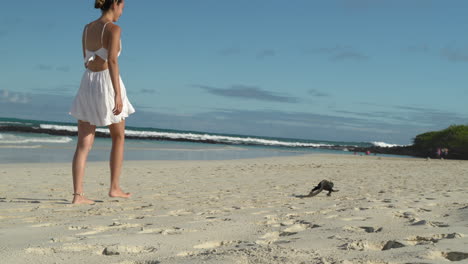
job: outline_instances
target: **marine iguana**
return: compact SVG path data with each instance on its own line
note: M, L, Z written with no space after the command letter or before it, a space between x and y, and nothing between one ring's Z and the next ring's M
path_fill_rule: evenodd
M331 196L332 191L333 192L337 192L340 190L333 190L334 185L333 182L325 180L322 180L319 184L312 189L308 195L298 195L295 197L302 198L312 197L318 194L322 191L324 190L328 191L328 192L327 196Z

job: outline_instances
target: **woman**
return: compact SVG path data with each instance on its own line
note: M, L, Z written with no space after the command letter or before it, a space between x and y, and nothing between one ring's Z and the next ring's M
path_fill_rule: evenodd
M109 193L109 197L120 197L127 198L131 196L120 188L119 180L123 161L125 118L136 111L127 99L125 87L120 78L118 60L121 48L121 43L120 39L121 31L120 27L114 24L121 16L124 8L124 0L95 0L95 8L101 9L102 13L100 18L86 25L83 31L82 42L86 70L82 78L79 90L72 104L70 114L78 119L78 140L72 167L74 191L72 204L91 204L95 202L86 198L83 191L83 180L85 167L88 154L94 142L96 126L108 126L112 140L112 146L110 157L111 180Z

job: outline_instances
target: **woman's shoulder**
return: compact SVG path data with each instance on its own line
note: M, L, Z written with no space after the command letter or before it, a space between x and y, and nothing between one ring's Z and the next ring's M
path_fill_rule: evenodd
M85 24L84 26L84 30L92 28L94 28L94 26L97 22L97 20L93 21L90 22Z
M92 21L88 23L85 24L85 27L88 27L93 25L97 23L98 21L99 20L96 20Z
M115 35L116 37L120 37L121 31L121 30L120 26L117 25L111 22L109 23L108 23L105 29L106 31L112 35Z
M109 22L106 28L108 30L114 33L118 32L122 31L121 30L120 26L117 25L112 22Z

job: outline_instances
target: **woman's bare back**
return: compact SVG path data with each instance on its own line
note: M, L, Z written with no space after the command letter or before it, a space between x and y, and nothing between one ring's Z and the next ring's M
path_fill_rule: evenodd
M107 24L99 19L88 24L83 31L82 44L83 42L83 56L86 56L85 52L86 49L90 51L96 51L102 48L109 50L110 43L110 34L112 34L112 28L117 26L111 23ZM90 70L94 72L102 71L108 69L108 64L106 60L96 55L94 60L88 62L85 66ZM102 43L100 42L102 38Z

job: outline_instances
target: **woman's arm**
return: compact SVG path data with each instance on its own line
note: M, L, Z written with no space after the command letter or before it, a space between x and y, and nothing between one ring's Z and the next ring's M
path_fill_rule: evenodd
M86 29L88 25L86 25L83 30L82 39L82 46L83 58L87 57L86 56L85 47L86 46L85 39L85 35ZM84 65L86 69L86 61L84 64Z
M115 94L115 106L113 110L114 115L117 115L121 113L123 105L121 97L120 80L118 60L118 53L120 48L120 44L121 28L118 26L113 24L110 28L110 33L108 53L108 63L109 71L113 87Z

